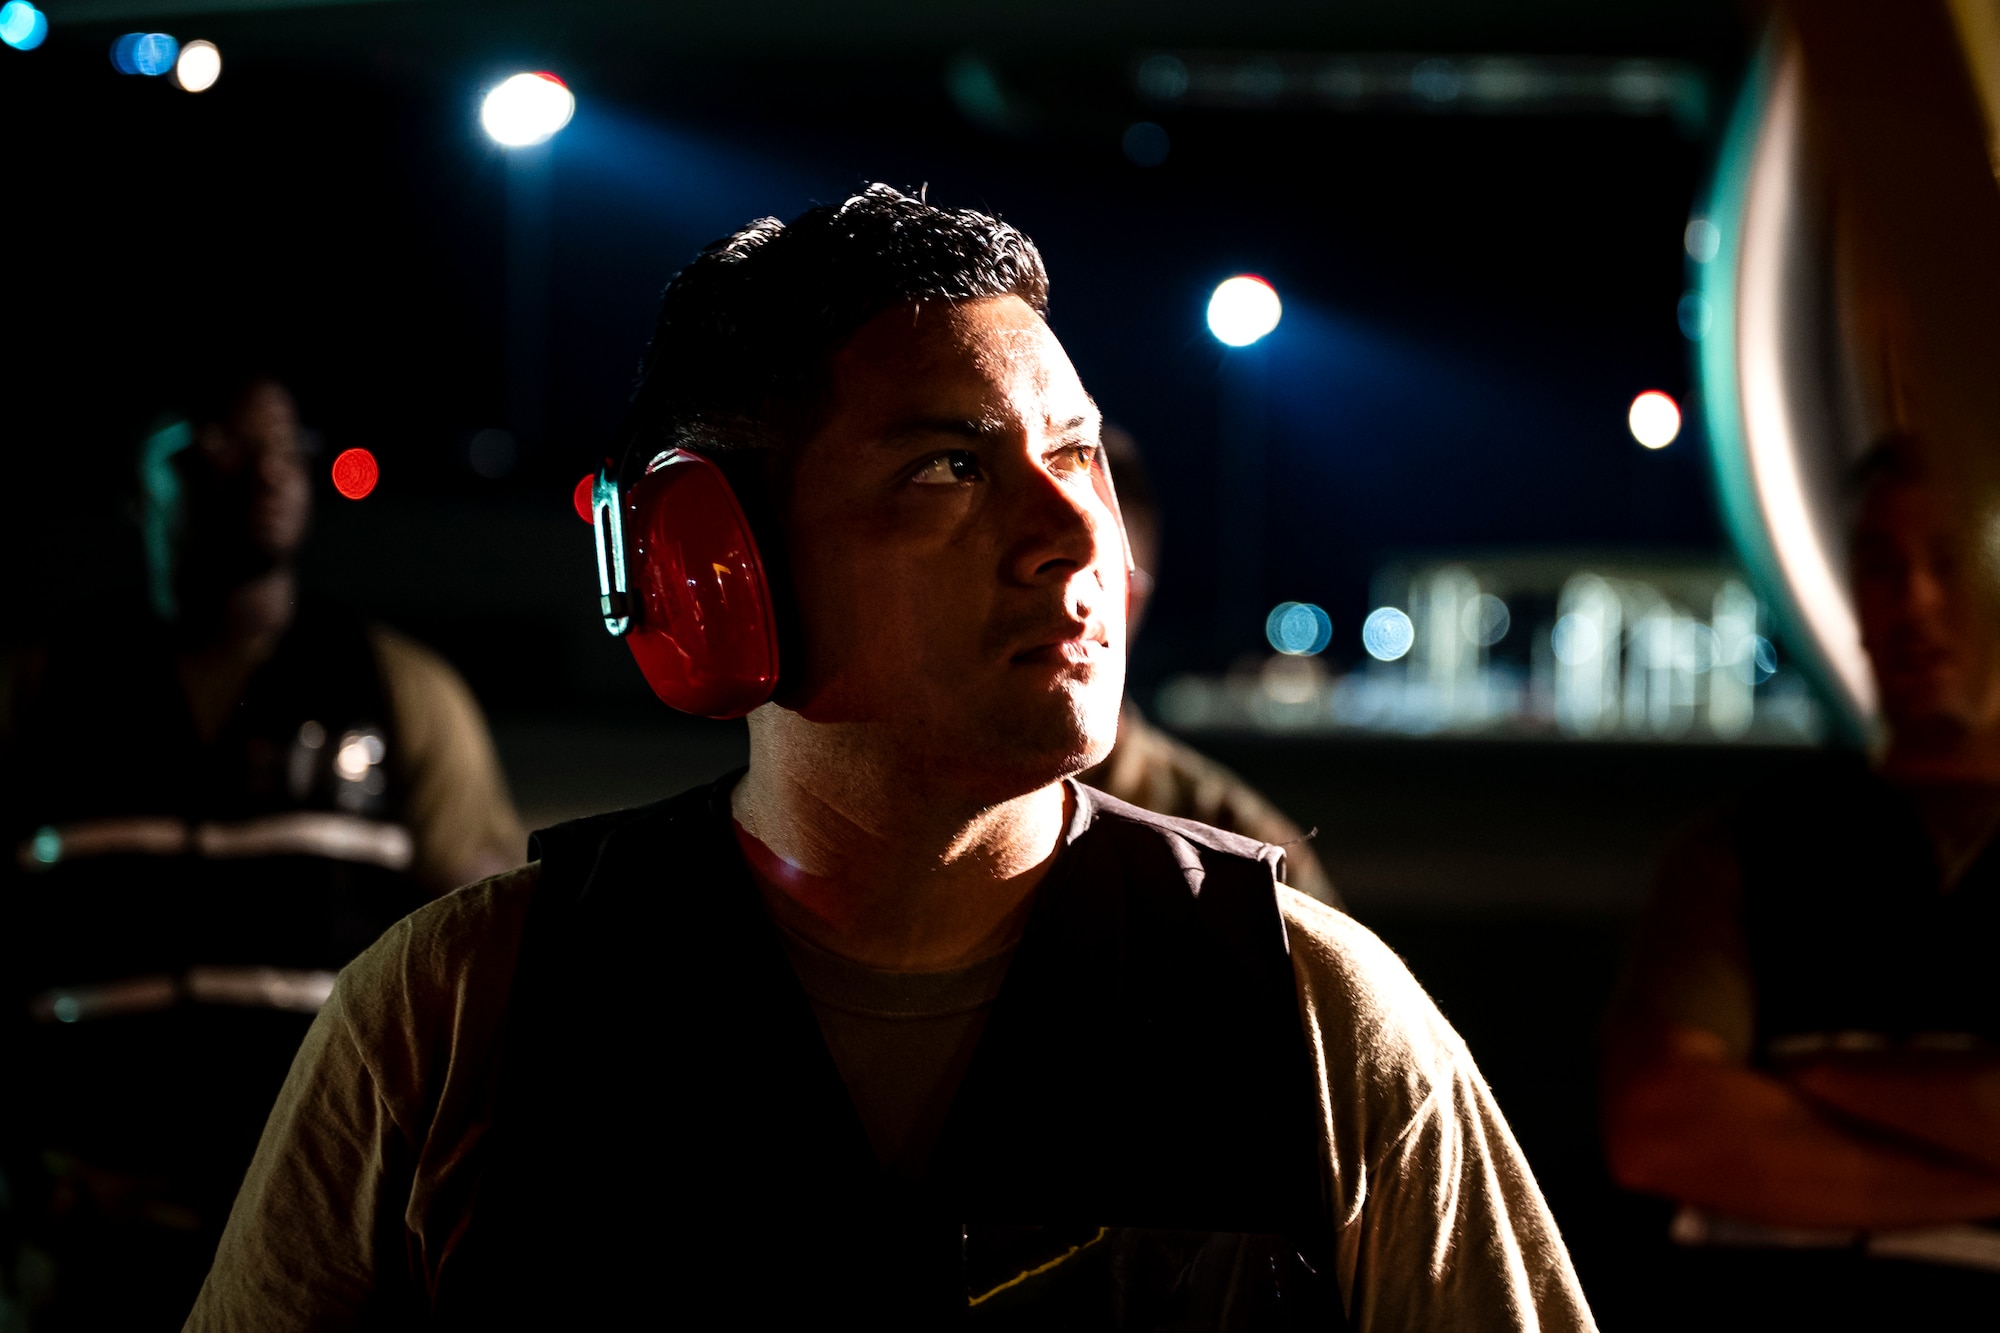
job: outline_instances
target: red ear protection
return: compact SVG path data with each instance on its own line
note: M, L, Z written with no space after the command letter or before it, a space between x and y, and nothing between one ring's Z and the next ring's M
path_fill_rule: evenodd
M660 699L680 711L718 719L741 717L769 699L777 683L779 664L775 609L763 563L743 509L720 467L701 455L675 449L654 459L641 479L623 495L609 467L599 472L592 487L592 513L600 578L600 605L608 631L625 638L644 677Z

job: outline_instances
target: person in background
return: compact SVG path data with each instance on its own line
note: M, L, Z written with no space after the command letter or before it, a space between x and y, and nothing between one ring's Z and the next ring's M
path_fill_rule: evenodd
M1122 708L1118 736L1112 753L1077 779L1116 798L1162 814L1186 818L1286 848L1289 885L1330 906L1341 907L1340 897L1313 851L1311 838L1239 775L1154 726L1128 697ZM1128 633L1136 634L1154 587L1160 551L1161 520L1157 501L1135 440L1125 431L1109 425L1103 431L1103 447L1119 489L1119 497L1133 559Z
M140 460L151 612L104 610L96 621L6 660L0 679L0 1079L5 1181L17 1230L16 1297L34 1328L176 1328L200 1282L271 1100L337 970L393 922L435 895L518 862L525 845L479 707L454 669L417 643L300 592L294 562L308 531L313 495L294 398L276 379L247 376L224 384L146 438Z
M1910 439L1878 448L1860 466L1850 569L1863 646L1873 666L1888 742L1873 768L1858 761L1787 790L1771 790L1692 835L1666 859L1627 979L1608 1024L1603 1124L1611 1171L1620 1184L1679 1203L1672 1234L1681 1244L1723 1247L1681 1258L1691 1280L1669 1283L1683 1296L1702 1291L1701 1327L1931 1328L2000 1302L2000 1232L1980 1224L2000 1217L2000 753L2000 622L1971 530Z

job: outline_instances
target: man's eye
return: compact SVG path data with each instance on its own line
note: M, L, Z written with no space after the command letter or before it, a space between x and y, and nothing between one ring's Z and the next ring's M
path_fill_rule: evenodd
M1050 460L1051 470L1060 474L1085 475L1097 468L1101 457L1101 446L1094 444L1078 444L1065 447L1057 451Z
M979 473L974 455L965 451L946 451L927 460L912 474L911 482L924 485L951 485L978 479Z

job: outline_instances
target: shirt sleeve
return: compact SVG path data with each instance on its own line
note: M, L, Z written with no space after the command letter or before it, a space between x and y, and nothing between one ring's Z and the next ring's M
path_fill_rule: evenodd
M397 924L343 971L300 1049L266 1126L186 1329L191 1333L326 1333L421 1326L437 1280L468 1218L498 1095L498 1046L538 866L532 865L447 895Z
M1337 1271L1351 1327L1359 1333L1544 1330L1591 1330L1595 1327L1559 1231L1515 1139L1464 1044L1396 956L1351 919L1290 891L1284 900L1302 1009L1318 1068L1325 1157L1335 1209Z
M371 1314L409 1301L401 1260L385 1254L398 1228L401 1201L410 1194L411 1144L387 1102L378 1072L357 1038L350 1011L351 973L345 973L307 1034L273 1109L186 1329L190 1333L256 1333L276 1329L326 1333L400 1321L371 1318Z
M526 836L510 798L484 716L463 678L437 654L398 633L377 626L370 633L390 699L402 762L400 774L406 786L405 810L416 846L415 874L436 893L518 866L525 860Z

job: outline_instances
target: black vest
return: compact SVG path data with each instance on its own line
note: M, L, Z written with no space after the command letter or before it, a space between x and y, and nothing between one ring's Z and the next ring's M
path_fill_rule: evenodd
M1768 1061L1860 1044L2000 1045L2000 844L1990 845L1950 891L1943 892L1937 856L1917 810L1905 793L1855 765L1779 792L1738 818L1734 838L1743 872L1743 922L1756 988L1758 1054Z
M819 1326L850 1318L878 1328L1337 1328L1340 1323L1312 1068L1275 888L1280 851L1190 822L1156 816L1081 787L1067 843L1045 881L931 1163L913 1186L879 1169L837 1069L732 839L727 800L733 777L649 808L567 824L536 835L542 864L510 1015L493 1152L463 1245L441 1268L435 1310L448 1327L542 1320L549 1326Z
M173 646L163 632L55 644L6 758L0 832L0 1036L7 1038L12 1149L53 1150L103 1169L169 1180L171 1193L208 1223L220 1225L299 1041L312 1019L314 989L426 897L406 873L366 859L315 852L309 840L271 841L312 817L402 838L398 741L373 648L359 619L308 601L213 743L198 738L178 683ZM188 829L185 846L65 846L57 831L151 825ZM240 838L233 847L195 835L204 828ZM341 764L342 742L372 739ZM240 842L245 832L266 840L261 852Z

